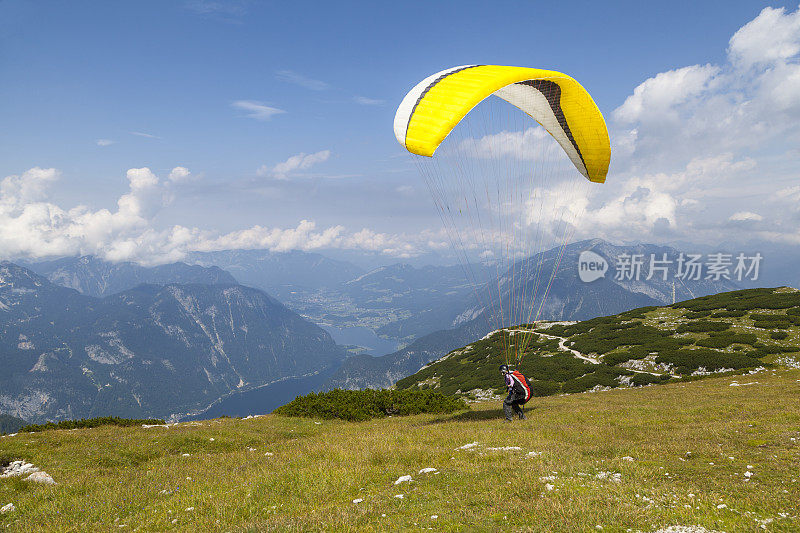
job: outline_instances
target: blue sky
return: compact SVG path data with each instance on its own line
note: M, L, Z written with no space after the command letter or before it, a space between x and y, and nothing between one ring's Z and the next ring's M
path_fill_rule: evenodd
M391 124L396 106L412 85L433 72L459 64L490 63L550 68L572 74L591 92L613 131L668 131L640 113L618 112L644 81L685 67L713 65L725 75L739 68L728 41L767 6L784 9L776 21L787 28L783 43L790 51L779 58L787 80L794 80L797 55L791 48L800 38L794 24L795 3L720 2L668 3L616 2L210 2L32 2L0 1L0 179L11 176L16 191L25 180L36 193L16 202L9 219L24 229L21 202L59 207L70 219L81 218L59 242L38 233L39 245L23 245L8 235L0 236L0 256L41 255L56 253L109 253L110 258L144 260L160 255L163 245L154 233L173 233L164 260L178 258L197 241L251 228L296 229L301 220L313 221L318 231L339 225L351 233L366 228L396 245L399 233L435 229L437 219L420 180L393 137ZM616 170L628 181L681 170L698 157L728 157L730 165L750 159L789 180L796 160L783 149L771 157L734 146L728 138L660 168L645 169L633 158ZM113 215L125 194L137 201L136 220L103 222L126 227L104 234L85 219L103 208ZM763 85L740 88L719 73L699 72L704 90L727 83L726 99L748 98ZM143 177L136 192L129 170L147 168L158 181ZM401 247L371 243L371 249L402 256ZM223 242L245 247L253 240L238 234ZM296 155L288 173L279 176L274 167ZM188 178L167 178L175 166L190 170ZM631 238L654 240L657 235L645 229ZM414 194L396 195L402 184L410 184ZM174 238L176 225L195 237ZM764 74L778 69L752 60ZM302 155L317 154L301 169ZM56 174L24 174L36 168ZM75 237L83 228L95 237ZM679 113L699 113L694 109L675 108ZM669 106L686 106L686 101L670 101ZM685 239L679 232L661 238ZM610 228L604 237L620 239ZM726 223L736 213L720 215Z

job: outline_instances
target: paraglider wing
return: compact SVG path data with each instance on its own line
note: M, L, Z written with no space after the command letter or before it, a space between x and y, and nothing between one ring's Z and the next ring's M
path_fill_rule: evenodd
M579 172L591 181L601 183L605 181L610 160L610 142L604 119L589 93L574 79L560 72L538 69L491 65L467 65L444 70L423 80L408 93L399 106L394 121L394 131L398 141L411 153L430 157L455 126L478 104L490 95L494 95L512 104L532 117L557 141Z

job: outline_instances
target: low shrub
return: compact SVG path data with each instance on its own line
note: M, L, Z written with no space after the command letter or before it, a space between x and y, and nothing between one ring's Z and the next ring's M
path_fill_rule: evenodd
M323 393L312 393L305 396L299 396L289 403L274 410L274 414L286 416L331 419L341 419L349 421L362 421L394 415L399 416L427 413L448 413L469 408L463 399L453 396L449 396L437 391L408 389L402 390L346 390L337 389Z
M716 332L728 330L731 326L731 323L718 321L700 320L680 325L676 330L678 333L691 332Z
M632 372L614 368L607 365L599 365L596 371L581 377L567 381L562 384L562 392L567 393L576 393L590 390L597 386L616 388L620 385L617 377L621 375L630 375Z
M748 354L721 352L709 349L702 348L700 349L683 349L671 352L663 352L658 355L655 362L673 364L677 373L684 374L689 373L702 367L710 371L726 368L739 369L759 366L762 362Z
M670 375L661 375L659 376L647 373L638 373L632 377L630 381L633 386L644 386L649 384L662 383L670 379Z
M712 314L710 310L696 311L691 311L691 310L684 314L684 318L694 319L705 318Z
M560 383L554 381L534 380L529 380L529 384L533 396L540 397L553 395L558 393L561 389Z
M116 417L98 417L98 418L71 420L66 420L55 423L53 422L48 422L44 424L31 424L20 428L19 432L37 432L55 429L67 429L92 428L102 426L138 426L144 424L165 424L165 421L160 419L128 419Z
M783 340L787 338L789 334L785 331L774 331L770 333L770 337L775 340Z
M724 333L712 334L707 338L698 340L694 343L698 346L713 348L726 348L734 343L752 345L756 343L758 337L754 334L746 333L743 334L730 332L722 332Z

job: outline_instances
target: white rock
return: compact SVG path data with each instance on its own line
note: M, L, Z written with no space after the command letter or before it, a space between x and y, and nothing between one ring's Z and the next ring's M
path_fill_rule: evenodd
M400 476L396 481L395 479L394 485L397 485L403 482L410 482L413 480L411 475L402 475L404 476Z
M548 491L552 491L554 489L554 485L548 483L548 484L545 485L545 489Z
M0 514L4 514L15 511L17 509L16 508L13 503L9 503L0 508Z
M543 453L541 452L531 451L526 454L527 457L534 457L539 456Z
M397 494L393 497L400 499L403 499L404 497L404 495L402 494Z
M476 442L469 443L462 446L457 449L464 450L465 450L473 448L479 446L479 444L476 440Z
M275 454L272 452L265 452L264 456L272 456Z
M435 472L438 470L435 468L429 467L421 469L418 473L421 474L423 474L428 473Z
M431 517L429 518L434 519L438 519L438 515L431 515Z
M747 479L748 478L752 477L754 475L753 472L749 471L748 471L744 473L744 475Z
M624 456L626 457L622 457L622 461L623 460L631 462L634 461L634 458L629 456Z
M190 454L188 453L184 453L183 452L182 457L190 457Z
M487 450L492 451L520 451L522 447L514 446L507 446L503 447L493 447L487 448Z
M357 498L352 500L352 503L357 504L363 502L363 499L359 498Z
M45 484L49 484L54 485L56 483L50 475L43 471L39 471L31 474L24 480L28 481L32 481Z
M193 507L189 507L184 510L188 512L194 511L195 508Z
M727 505L725 504L719 504L718 506L717 504L717 509L723 509L727 508Z
M150 425L146 424L142 424L142 428L149 428L160 427L169 428L169 425L167 424L154 424Z
M209 441L213 442L215 440L212 436L210 439L209 437Z

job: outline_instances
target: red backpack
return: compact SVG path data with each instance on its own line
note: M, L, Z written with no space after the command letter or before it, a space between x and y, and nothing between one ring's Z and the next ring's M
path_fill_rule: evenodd
M521 386L525 394L523 403L527 403L532 396L532 392L530 387L524 375L516 370L510 373L513 380Z

